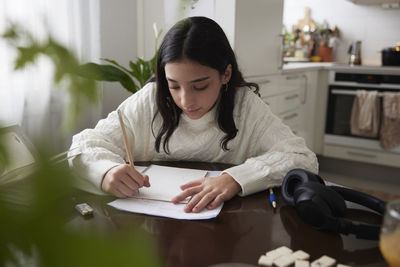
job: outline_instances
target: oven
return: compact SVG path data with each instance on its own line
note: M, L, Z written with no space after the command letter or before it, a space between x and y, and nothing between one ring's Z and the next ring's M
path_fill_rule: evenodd
M387 91L394 92L400 92L400 71L396 74L390 74L367 72L358 72L354 73L347 71L342 72L339 70L331 71L329 78L328 98L325 125L324 142L324 153L325 155L375 163L379 155L383 156L382 160L383 164L399 166L400 152L400 145L390 150L385 150L380 146L379 137L375 138L371 138L352 135L350 128L350 122L353 104L357 90L378 91L379 101L382 101L382 93ZM389 161L386 159L392 155L396 155L397 160L392 157Z

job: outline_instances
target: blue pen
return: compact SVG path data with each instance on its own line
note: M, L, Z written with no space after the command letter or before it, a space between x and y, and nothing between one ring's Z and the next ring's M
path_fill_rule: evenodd
M275 195L272 188L269 188L270 200L270 202L273 208L276 208L277 205L275 204L277 204L276 201Z

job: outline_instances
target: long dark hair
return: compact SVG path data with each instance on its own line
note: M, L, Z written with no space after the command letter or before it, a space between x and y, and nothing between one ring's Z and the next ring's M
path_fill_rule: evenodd
M157 108L162 117L163 123L156 136L152 127L153 133L156 138L155 145L156 152L159 152L162 141L164 151L169 154L168 141L178 125L180 115L182 111L174 102L170 94L168 85L165 74L165 65L171 62L175 62L185 58L215 69L222 75L229 64L232 66L232 73L231 78L225 88L221 88L220 97L217 109L218 116L217 117L219 128L226 134L221 140L220 145L224 151L229 150L227 144L232 139L236 136L238 130L236 127L233 117L234 101L237 88L245 86L254 87L254 92L258 94L258 85L254 83L249 83L245 81L238 67L235 55L223 30L216 22L211 19L204 17L190 17L177 22L167 33L159 49L157 58L156 75L155 77L157 86L156 99ZM153 119L153 124L156 117L158 113L156 113Z

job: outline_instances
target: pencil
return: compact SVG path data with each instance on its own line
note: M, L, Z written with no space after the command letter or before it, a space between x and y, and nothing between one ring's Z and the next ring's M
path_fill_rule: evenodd
M277 205L275 195L272 188L269 188L270 200L270 202L273 208L275 209Z
M128 142L125 128L123 120L121 111L118 109L117 111L119 119L120 125L122 131L125 148L127 156L129 161L129 165L133 168L134 168L134 163L133 158Z

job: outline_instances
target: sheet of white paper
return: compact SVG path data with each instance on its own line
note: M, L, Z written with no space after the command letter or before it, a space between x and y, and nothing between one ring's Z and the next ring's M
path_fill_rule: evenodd
M211 178L219 176L221 173L221 171L207 171L207 173L206 177Z
M156 165L151 165L143 172L148 175L151 187L143 187L132 197L143 199L149 199L165 201L171 201L172 198L176 196L182 192L180 186L189 182L205 177L207 174L207 170L201 170L182 168L168 167Z
M138 213L156 216L172 218L186 220L202 220L209 219L217 217L223 207L223 203L215 209L211 210L204 209L201 213L185 213L184 208L186 204L174 204L170 202L160 201L148 199L130 198L125 199L118 199L107 204L117 209L135 213ZM208 171L205 177L215 177L220 175L221 171ZM138 171L143 171L147 174L146 167L139 168L135 166ZM142 194L143 189L140 189L140 193Z
M129 198L125 199L118 199L107 204L117 209L131 212L163 217L173 218L177 219L186 220L202 220L214 218L219 214L223 206L223 204L216 208L217 209L209 210L205 209L198 213L185 213L183 210L186 204L174 204L170 202L158 201L144 199Z
M138 171L142 173L150 166L135 166L134 168Z

